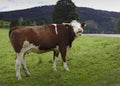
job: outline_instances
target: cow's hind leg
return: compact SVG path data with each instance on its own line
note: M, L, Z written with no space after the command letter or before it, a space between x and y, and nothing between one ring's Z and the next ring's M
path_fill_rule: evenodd
M53 70L56 71L57 71L56 66L57 61L58 59L59 51L54 51L53 60L54 60L53 65Z
M24 53L22 60L22 66L24 71L26 75L26 76L30 76L31 75L28 69L27 68L25 59L25 55Z
M23 57L23 53L17 53L17 56L15 62L16 72L16 76L18 79L19 80L23 79L22 78L20 72L21 62Z

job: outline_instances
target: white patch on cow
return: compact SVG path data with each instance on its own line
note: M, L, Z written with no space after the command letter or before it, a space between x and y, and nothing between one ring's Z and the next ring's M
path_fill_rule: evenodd
M57 52L59 52L59 46L56 46L53 50Z
M53 24L55 27L55 31L57 35L58 33L57 28L57 24Z
M68 47L67 45L67 52L70 48L69 45Z
M39 46L36 46L31 43L28 42L30 41L24 41L23 46L21 50L21 52L25 53L26 52L29 50L32 50L34 52L35 51L39 51Z
M32 52L41 54L42 53L49 52L44 50L39 50L39 46L41 45L37 46L31 43L28 42L30 41L24 41L23 46L21 50L21 52L25 53L26 52Z
M73 26L73 31L74 29L75 34L81 34L83 32L83 28L82 28L80 23L75 20L74 19L71 23L71 26Z
M64 62L63 65L64 65L64 69L67 71L69 71L69 69L66 62Z
M57 71L56 66L56 62L57 64L58 57L55 56L55 58L53 64L53 70L56 71Z

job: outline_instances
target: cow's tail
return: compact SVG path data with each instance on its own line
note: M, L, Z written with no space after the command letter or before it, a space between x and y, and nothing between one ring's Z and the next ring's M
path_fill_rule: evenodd
M11 27L9 31L9 38L11 33L15 28L15 27Z
M9 38L12 31L12 29L10 29L9 32Z

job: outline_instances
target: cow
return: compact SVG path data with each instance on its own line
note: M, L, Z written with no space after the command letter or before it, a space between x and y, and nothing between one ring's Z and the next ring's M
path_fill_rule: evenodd
M85 23L81 23L81 25L78 21L74 20L69 23L57 24L48 24L37 26L16 26L11 28L9 32L9 36L12 47L13 45L14 50L16 53L15 65L16 69L16 76L18 80L21 80L22 78L20 72L20 66L22 65L24 71L27 77L31 75L29 71L26 66L25 55L30 52L31 52L40 53L38 54L44 53L49 51L53 51L53 70L56 71L56 64L58 57L60 51L63 62L63 65L65 70L69 71L69 69L66 62L66 53L68 48L71 48L73 40L77 37L82 34L83 30L83 28L86 24Z

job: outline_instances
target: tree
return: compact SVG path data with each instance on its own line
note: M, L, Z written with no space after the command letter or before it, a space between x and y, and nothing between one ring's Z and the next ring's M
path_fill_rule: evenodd
M70 0L59 0L55 6L52 16L52 21L55 23L60 23L67 22L71 22L73 20L79 20L79 16L76 10L76 7L74 3Z
M0 28L3 28L4 26L4 21L0 20Z
M16 26L21 26L25 24L25 22L23 18L21 16L19 19L15 19L11 22L10 27L10 28Z
M29 20L24 21L26 22L25 26L32 26L32 22Z
M37 22L35 21L33 21L33 26L36 26L37 24Z
M18 20L20 26L24 25L24 21L23 17L20 17Z
M4 15L0 14L0 20L2 20L3 16Z
M115 24L115 29L117 33L120 33L120 17L117 21L116 26Z
M36 24L38 25L44 25L45 23L45 21L41 20L41 21Z
M10 27L10 28L16 26L36 26L36 21L32 22L29 20L24 20L21 16L19 19L15 19L11 22Z
M10 28L14 26L20 25L19 24L19 23L18 19L14 19L10 24Z

